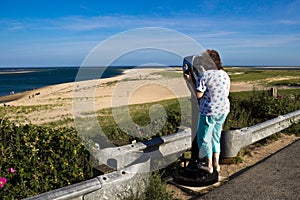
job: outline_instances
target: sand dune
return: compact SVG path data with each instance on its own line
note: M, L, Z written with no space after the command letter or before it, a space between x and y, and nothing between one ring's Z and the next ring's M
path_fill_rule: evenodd
M190 92L187 87L185 81L182 77L181 69L174 69L148 68L146 69L134 69L128 70L122 75L113 78L67 83L50 86L18 94L11 95L0 98L0 102L6 102L6 105L15 106L40 107L33 112L30 112L21 118L31 123L41 124L59 120L65 118L73 118L74 110L74 105L77 101L83 106L87 113L91 108L95 111L105 108L121 106L133 104L139 104L158 101L168 99L190 96ZM253 84L249 83L233 83L231 86L231 92L253 90ZM171 76L164 76L167 72ZM13 118L14 114L9 114Z

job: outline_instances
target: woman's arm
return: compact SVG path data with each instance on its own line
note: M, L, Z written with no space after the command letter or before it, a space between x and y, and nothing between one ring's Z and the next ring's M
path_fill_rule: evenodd
M203 93L197 90L195 85L192 81L191 79L191 75L189 74L184 74L184 77L187 82L189 88L194 96L198 99L200 99L203 95Z

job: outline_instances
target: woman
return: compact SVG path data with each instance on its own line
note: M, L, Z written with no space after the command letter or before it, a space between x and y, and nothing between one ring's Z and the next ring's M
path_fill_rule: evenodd
M199 115L197 135L197 139L199 150L199 158L202 159L206 157L206 162L204 165L201 163L197 164L198 168L206 171L212 174L214 169L218 172L220 171L219 159L220 151L220 142L222 127L230 110L230 103L228 98L230 86L230 79L228 75L224 70L222 66L221 60L218 52L214 50L207 50L203 55L204 61L203 65L209 65L212 63L218 68L215 70L208 70L203 72L197 81L195 91L197 99L200 101L200 111Z

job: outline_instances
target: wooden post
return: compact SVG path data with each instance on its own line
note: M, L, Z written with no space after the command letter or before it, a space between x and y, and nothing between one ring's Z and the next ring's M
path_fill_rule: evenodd
M270 95L276 98L278 95L278 93L277 88L271 88L270 91Z

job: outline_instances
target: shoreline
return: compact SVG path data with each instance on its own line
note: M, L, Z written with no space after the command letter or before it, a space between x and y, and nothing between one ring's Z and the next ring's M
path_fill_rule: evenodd
M44 90L48 88L58 87L61 85L65 85L74 84L78 82L84 82L82 81L75 81L71 82L67 82L56 84L49 85L38 88L37 88L30 90L21 92L17 92L17 93L0 96L0 103L9 103L23 98L26 96L31 95L37 93L39 93L38 90ZM131 69L125 69L121 74L111 77L104 78L98 79L99 81L101 80L105 82L108 80L115 81L116 81L123 77L122 76L126 74ZM36 71L27 71L23 73L28 73L34 72ZM22 73L23 72L13 72L8 74L18 73ZM94 81L92 80L83 80L86 81ZM0 71L0 74L4 74L6 73L1 73Z
M79 79L82 80L89 80L97 78L101 78L102 79L115 77L120 75L129 68L120 67L118 68L107 68L91 67L83 68L81 71L79 67L64 67L56 68L58 67L46 68L30 68L26 69L22 68L0 68L0 79L3 80L0 90L0 97L7 96L13 92L18 93L26 92L37 89L58 84L73 82ZM81 77L77 77L79 72L81 73Z
M27 91L25 92L17 93L4 96L1 96L0 99L0 103L10 103L10 102L18 100L23 98L29 94L30 92L31 91Z

